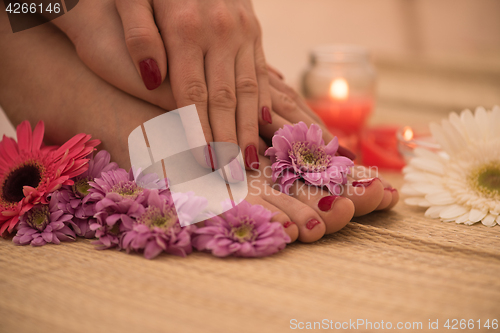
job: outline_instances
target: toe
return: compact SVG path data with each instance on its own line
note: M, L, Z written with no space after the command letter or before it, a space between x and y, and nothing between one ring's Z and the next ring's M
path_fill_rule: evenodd
M392 193L392 189L390 188L384 188L384 192L382 200L378 206L377 206L376 210L381 210L385 209L391 204L393 196Z
M325 233L328 234L335 232L343 228L351 219L354 213L354 204L348 199L340 196L332 195L326 190L312 186L308 186L301 182L297 182L291 187L295 189L290 193L297 199L308 206L314 209L325 223Z
M248 196L246 200L252 204L256 204L260 205L274 213L275 213L271 220L274 222L278 222L282 224L285 231L293 242L297 240L299 232L297 225L291 220L289 216L277 207L258 196Z
M370 178L368 179L363 179L358 181L354 181L350 184L344 186L343 196L349 199L353 202L355 208L354 217L367 214L375 210L381 203L384 198L384 187L379 178Z
M326 195L317 200L317 206L319 210L318 212L322 218L325 222L326 228L326 234L328 234L336 232L343 228L350 221L354 214L355 209L352 201L344 197L340 196Z
M390 204L386 207L385 206L384 210L389 210L391 209L398 203L399 199L399 193L397 189L391 188L389 191L391 192L391 196L392 195Z
M265 200L284 212L290 217L290 221L294 221L298 229L298 239L302 242L310 243L320 239L325 233L326 228L325 224L319 215L315 210L291 196L282 193L270 188L272 192L271 194L264 197Z

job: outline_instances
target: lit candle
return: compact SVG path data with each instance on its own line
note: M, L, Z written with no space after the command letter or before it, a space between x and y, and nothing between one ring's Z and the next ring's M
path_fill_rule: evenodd
M398 151L398 141L396 135L398 131L398 127L389 125L378 125L380 126L371 127L364 130L361 136L360 142L363 164L367 166L376 166L382 168L396 170L400 170L405 166L405 161ZM402 134L407 137L413 137L413 133L410 127Z
M308 100L308 103L312 110L319 115L332 132L337 135L342 134L349 135L359 133L371 111L373 106L372 98L369 96L356 96L350 93L350 88L348 82L343 78L335 78L330 84L328 96Z
M330 86L329 92L331 97L336 100L346 100L349 94L349 87L347 81L343 78L338 78L334 80L333 80Z
M434 141L427 127L428 126L422 126L415 128L416 127L405 126L397 131L398 148L399 152L405 159L407 162L414 154L414 149L419 147L434 151L436 152L440 150L440 146L436 143Z

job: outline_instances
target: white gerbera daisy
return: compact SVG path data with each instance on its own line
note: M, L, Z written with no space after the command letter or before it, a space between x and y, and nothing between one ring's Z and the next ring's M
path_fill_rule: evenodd
M480 221L485 225L491 227L500 223L500 107L495 106L492 111L486 111L483 107L478 107L473 115L468 109L459 114L453 113L439 125L434 123L429 126L434 139L439 143L444 152L434 152L420 148L415 149L415 156L404 169L405 184L400 192L411 196L404 201L408 204L429 207L425 213L427 217L438 218L446 222L464 223L470 225Z

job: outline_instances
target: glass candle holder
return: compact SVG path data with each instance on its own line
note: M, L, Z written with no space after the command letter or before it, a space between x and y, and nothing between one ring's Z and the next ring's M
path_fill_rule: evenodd
M375 69L370 62L368 52L365 48L358 46L335 45L321 46L313 49L310 55L310 66L303 76L302 85L303 93L310 107L315 111L334 134L341 137L359 133L373 109L376 77Z
M419 148L424 148L431 151L441 153L441 149L439 144L434 141L427 126L404 126L397 131L396 136L398 143L398 148L399 152L407 162L413 157L415 156L414 149Z

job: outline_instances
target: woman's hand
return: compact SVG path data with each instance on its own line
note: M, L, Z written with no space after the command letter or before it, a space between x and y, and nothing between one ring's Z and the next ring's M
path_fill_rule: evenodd
M128 55L124 32L121 26L120 18L114 4L114 0L104 0L97 2L91 2L87 0L80 0L78 7L65 15L53 21L71 40L75 46L79 56L90 69L107 82L132 95L167 110L172 110L180 107L174 98L168 76L156 90L146 90L130 56ZM314 122L323 127L324 139L328 142L334 137L325 128L321 121L307 106L304 101L294 90L287 86L280 76L270 67L268 74L273 105L272 114L272 125L266 122L260 124L259 135L270 141L270 140L276 130L286 124L302 121L309 125Z

